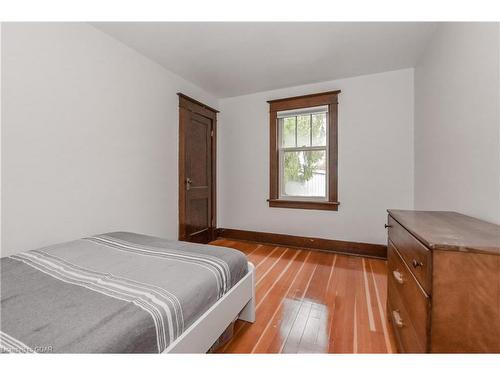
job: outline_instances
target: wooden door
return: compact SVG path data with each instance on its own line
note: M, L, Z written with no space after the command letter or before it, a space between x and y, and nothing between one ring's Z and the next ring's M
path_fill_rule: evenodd
M179 98L179 234L179 240L203 243L207 243L214 239L214 234L216 226L216 204L215 200L216 194L215 168L216 164L216 147L215 136L217 111L197 101L182 94L178 94Z

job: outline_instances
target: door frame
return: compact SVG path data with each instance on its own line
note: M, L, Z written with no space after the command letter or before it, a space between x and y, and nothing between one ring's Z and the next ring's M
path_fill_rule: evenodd
M212 120L211 139L211 181L211 217L209 229L209 239L214 241L217 223L216 198L216 163L217 115L219 111L192 98L180 92L176 94L179 96L179 147L178 174L179 178L178 183L178 239L182 241L188 240L186 232L186 215L185 211L186 199L186 195L185 182L186 178L185 169L185 131L183 119L183 109L208 118Z

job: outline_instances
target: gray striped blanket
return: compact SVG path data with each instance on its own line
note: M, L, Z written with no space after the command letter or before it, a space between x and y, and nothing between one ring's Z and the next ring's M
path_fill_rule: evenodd
M102 352L162 352L198 318L248 272L246 256L235 250L221 247L173 241L125 232L117 232L95 236L22 253L1 259L1 305L0 352L67 352L79 353Z

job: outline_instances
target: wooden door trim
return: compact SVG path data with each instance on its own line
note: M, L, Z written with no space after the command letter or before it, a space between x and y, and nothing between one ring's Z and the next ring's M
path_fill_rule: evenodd
M179 97L179 106L191 111L198 113L212 119L215 119L217 114L219 111L192 98L179 92L177 94Z
M186 232L185 228L186 224L185 211L186 198L185 181L186 176L185 171L185 129L182 119L183 113L183 109L200 115L208 118L212 120L211 152L211 182L212 186L211 193L211 211L212 215L211 222L209 227L211 240L216 238L215 230L217 226L216 195L216 162L217 114L219 111L192 98L180 92L176 94L179 96L179 155L178 166L179 170L178 174L179 178L178 183L178 221L179 219L178 236L178 240L186 240Z

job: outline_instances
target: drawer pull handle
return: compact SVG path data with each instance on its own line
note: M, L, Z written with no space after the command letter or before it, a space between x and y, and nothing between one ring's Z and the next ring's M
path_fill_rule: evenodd
M415 259L413 259L412 262L412 266L415 268L419 267L423 267L423 263L418 261Z
M393 310L392 312L393 318L395 323L398 328L402 328L404 326L403 321L400 315L399 310Z
M398 283L403 284L404 282L403 276L401 272L397 270L394 270L393 272L393 276L396 280Z
M393 225L385 224L384 223L384 227L387 228L391 228L392 226Z

